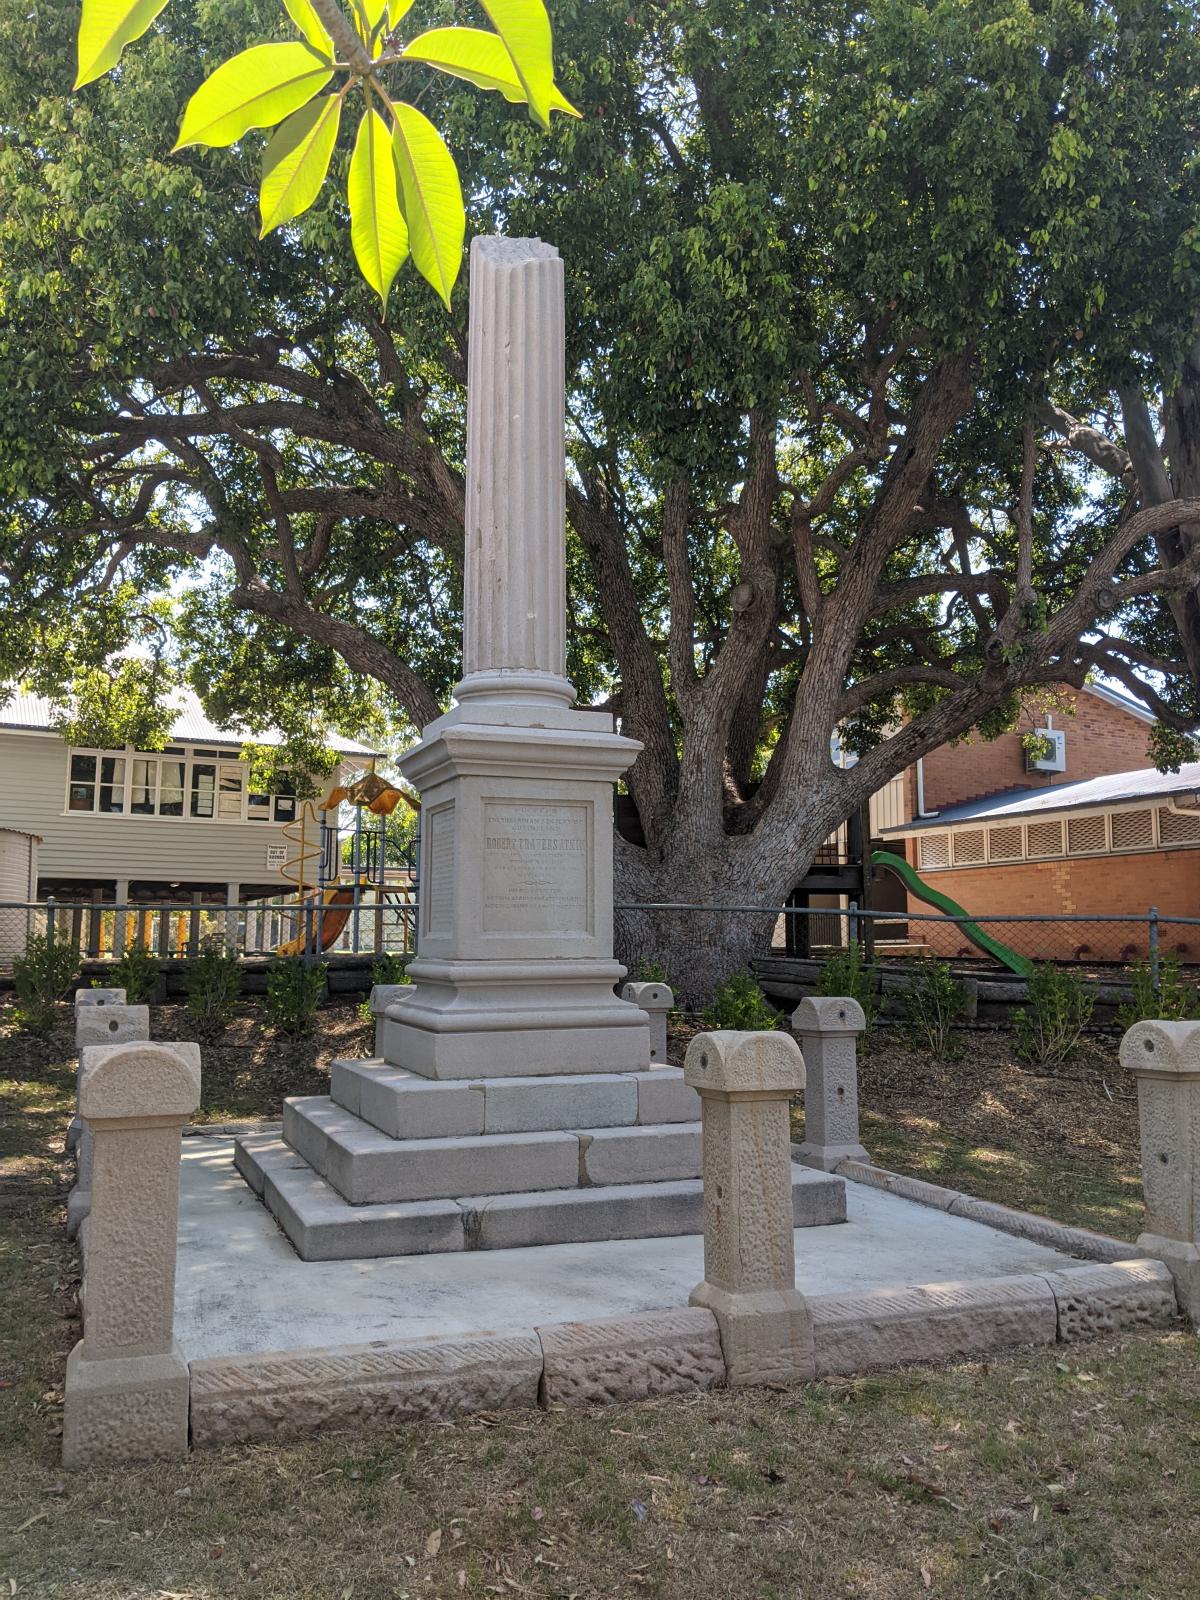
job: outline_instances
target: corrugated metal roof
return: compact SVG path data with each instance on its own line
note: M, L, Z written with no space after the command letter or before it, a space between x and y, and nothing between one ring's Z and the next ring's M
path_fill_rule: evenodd
M1072 783L1013 790L943 809L934 816L882 831L886 836L901 836L976 820L998 820L1110 806L1119 803L1195 792L1200 794L1200 762L1183 764L1177 774L1148 769L1113 774Z
M187 689L176 692L172 699L178 708L178 716L171 729L171 741L240 747L246 737L264 745L278 745L284 742L282 734L275 728L256 735L244 735L237 725L221 729L206 715L197 694ZM50 700L18 691L0 706L0 727L36 731L53 731L53 708ZM351 740L338 737L330 741L339 754L357 757L377 756L383 753Z

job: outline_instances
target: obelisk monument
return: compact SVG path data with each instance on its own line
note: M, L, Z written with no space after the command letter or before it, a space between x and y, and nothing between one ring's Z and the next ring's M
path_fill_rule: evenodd
M554 248L537 240L475 238L471 251L464 591L464 672L451 710L428 726L399 766L422 795L420 954L408 967L416 990L390 1008L382 1031L388 1063L433 1078L631 1071L650 1064L646 1013L616 998L613 987L625 973L612 954L612 790L641 747L615 733L609 714L574 709L575 690L565 676L565 342L563 265Z

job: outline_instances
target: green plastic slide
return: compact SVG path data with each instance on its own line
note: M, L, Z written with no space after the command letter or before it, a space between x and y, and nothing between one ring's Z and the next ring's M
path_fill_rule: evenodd
M893 871L918 899L955 918L968 918L968 914L960 904L929 886L903 857L884 850L875 850L871 855L872 864ZM958 924L964 936L980 950L996 959L1017 975L1028 978L1032 972L1033 963L1010 948L986 934L974 921L966 920Z

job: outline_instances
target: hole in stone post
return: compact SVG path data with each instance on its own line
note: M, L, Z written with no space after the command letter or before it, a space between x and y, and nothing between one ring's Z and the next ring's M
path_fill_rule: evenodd
M1169 1161L1169 1155L1165 1152L1160 1152L1159 1155L1160 1164L1167 1165Z
M654 1047L651 1047L650 1052L650 1059L653 1060L656 1058L658 1053Z
M118 1029L119 1025L117 1021L113 1018L108 1025L109 1031L115 1033Z
M837 1093L838 1097L844 1097L845 1093L845 1087L840 1085L837 1088Z
M1144 1047L1147 1052L1153 1053L1154 1049L1154 1042L1150 1039L1146 1039L1144 1042Z
M699 1059L699 1065L702 1070L706 1069L708 1064L708 1057L706 1052L701 1052Z
M723 1198L723 1187L718 1183L716 1187L716 1191L717 1199L720 1200Z

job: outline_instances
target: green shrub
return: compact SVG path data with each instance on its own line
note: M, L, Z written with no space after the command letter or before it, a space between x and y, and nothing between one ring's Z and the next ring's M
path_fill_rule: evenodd
M374 985L410 984L412 980L407 973L407 967L410 957L405 954L383 953L374 961L372 968L372 981Z
M120 959L114 963L103 978L93 981L93 987L119 987L124 989L127 1004L143 1004L151 999L157 986L159 975L159 962L143 945L136 945L125 950Z
M311 1033L317 1011L325 986L327 963L317 962L307 966L301 956L275 961L268 971L266 1007L268 1024L277 1032L296 1039Z
M904 1019L912 1042L927 1051L936 1059L946 1059L951 1053L952 1027L965 1008L965 991L962 984L953 978L949 963L934 959L920 962L913 971L913 985L904 998Z
M845 950L833 955L823 964L818 979L816 993L821 996L854 999L862 1009L865 1021L864 1046L869 1040L878 1011L879 1001L875 986L875 975L865 960L862 944L856 940L850 942Z
M665 969L661 963L653 961L642 961L634 972L630 974L631 980L636 982L659 983L669 987Z
M1184 980L1179 956L1172 952L1159 957L1157 986L1153 983L1151 963L1147 960L1135 963L1131 970L1132 1001L1118 1009L1118 1023L1124 1030L1143 1020L1191 1020L1200 1016L1200 994L1195 983Z
M780 1022L779 1014L770 1006L757 982L749 972L734 975L715 992L711 1005L703 1014L703 1020L707 1027L715 1029L746 1031L778 1029Z
M81 956L78 944L35 933L27 939L24 954L14 957L13 965L16 1000L14 1015L18 1026L28 1032L44 1037L51 1032L56 1016L57 1003L65 997L79 973Z
M188 1010L195 1021L197 1032L202 1039L212 1039L222 1033L234 1016L242 985L242 966L237 953L217 939L204 945L198 955L188 963L185 978Z
M1020 1059L1037 1066L1060 1066L1069 1059L1093 1013L1095 999L1078 974L1049 963L1036 963L1028 979L1028 1006L1014 1012L1014 1050Z

